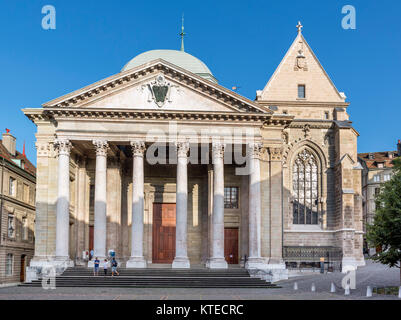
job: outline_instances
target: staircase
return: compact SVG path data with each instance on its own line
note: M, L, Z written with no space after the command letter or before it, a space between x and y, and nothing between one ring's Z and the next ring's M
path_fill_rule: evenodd
M229 269L221 270L199 269L119 269L120 275L112 277L110 268L107 276L103 276L103 270L99 269L99 276L93 276L93 269L80 267L67 268L62 275L56 277L56 287L99 287L122 288L278 288L275 285L260 279L251 277L245 269ZM25 287L42 287L41 280L35 280L30 283L24 283L19 286Z

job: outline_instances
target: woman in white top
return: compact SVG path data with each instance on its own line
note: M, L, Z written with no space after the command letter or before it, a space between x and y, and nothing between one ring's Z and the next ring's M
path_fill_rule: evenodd
M108 263L107 259L105 259L103 263L104 275L106 276L107 275Z

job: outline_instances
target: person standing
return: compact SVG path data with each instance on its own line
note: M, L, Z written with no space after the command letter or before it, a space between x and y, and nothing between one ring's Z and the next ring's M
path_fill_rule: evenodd
M96 256L94 263L94 276L98 276L100 261Z
M106 258L103 263L104 275L107 276L108 264L108 262Z
M117 275L119 275L118 271L117 270L118 263L117 262L114 257L111 264L112 264L112 275L113 277L115 272Z

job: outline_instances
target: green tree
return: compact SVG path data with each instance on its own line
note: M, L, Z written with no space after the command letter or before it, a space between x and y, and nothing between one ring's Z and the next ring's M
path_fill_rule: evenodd
M380 191L375 200L376 206L376 210L373 224L368 226L367 238L370 244L375 247L380 246L382 247L382 251L372 256L373 260L378 261L391 267L396 267L400 268L400 283L401 281L401 157L393 160L394 165L393 170L394 174L390 180L383 184Z

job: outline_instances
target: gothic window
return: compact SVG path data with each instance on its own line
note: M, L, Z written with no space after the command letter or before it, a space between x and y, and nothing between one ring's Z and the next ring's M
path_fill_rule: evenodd
M293 166L293 195L294 199L293 206L293 224L318 224L318 169L316 157L306 149L298 154Z

